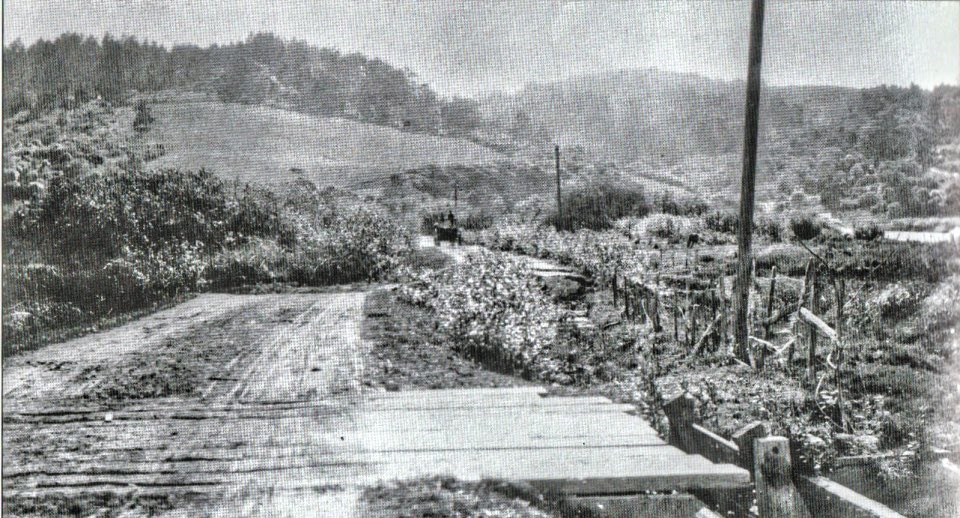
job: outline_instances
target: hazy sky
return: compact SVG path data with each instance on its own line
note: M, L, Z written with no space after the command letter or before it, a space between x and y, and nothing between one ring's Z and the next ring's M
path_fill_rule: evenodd
M107 32L118 36L126 34L168 45L190 43L205 45L242 40L252 32L265 31L347 51L359 51L413 71L444 94L473 95L498 89L515 90L527 83L616 69L653 67L726 79L745 78L750 5L747 1L661 2L602 1L598 2L540 1L466 2L449 1L353 2L310 0L243 1L233 0L3 0L4 43L20 38L27 44L39 38L51 39L66 30L99 36ZM764 38L763 80L773 84L830 84L862 87L885 83L907 85L913 82L927 88L943 83L960 84L960 2L768 2Z

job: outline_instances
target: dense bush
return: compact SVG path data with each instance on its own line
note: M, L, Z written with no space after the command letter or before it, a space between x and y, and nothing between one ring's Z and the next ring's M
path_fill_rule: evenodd
M822 231L822 226L814 217L807 215L794 217L790 221L790 229L795 239L803 241L814 239L820 235Z
M642 239L654 237L676 241L683 239L693 233L700 231L702 226L699 220L695 218L665 214L654 214L645 218L636 221L631 234Z
M739 226L739 217L734 211L715 211L706 214L703 219L706 228L713 231L723 233L736 233Z
M777 218L764 215L759 215L754 222L754 235L759 235L765 237L773 242L779 242L783 240L785 232L784 227L781 220Z
M666 214L670 214L678 216L700 216L706 214L709 210L709 204L700 199L689 196L675 196L668 191L660 194L654 198L653 205L656 211Z
M873 241L883 236L883 232L877 224L868 224L866 225L857 226L854 231L855 238L859 240L869 241Z
M391 274L411 247L410 238L392 221L369 210L345 210L329 205L312 205L312 210L304 213L281 207L274 194L248 187L229 193L220 179L206 172L105 170L81 175L57 175L43 196L18 208L5 223L8 243L15 239L16 254L6 247L4 277L4 314L13 316L4 319L5 347L8 351L42 342L48 330L90 323L104 316L143 308L184 293L263 282L290 282L318 285L378 279Z
M858 241L828 249L831 264L849 276L873 280L894 281L911 279L938 282L952 275L960 272L960 267L955 246L947 243L921 243L878 241Z
M259 195L248 187L242 194L228 199L222 180L205 171L185 172L174 170L150 171L129 171L112 170L79 176L60 175L52 179L45 195L36 203L22 207L15 213L11 230L21 236L36 235L47 247L59 250L59 261L82 261L91 258L112 258L131 253L155 252L186 244L211 251L225 244L242 243L248 236L266 233L289 234L292 229L284 228L277 214L264 203L268 195Z
M605 231L601 232L586 230L572 233L560 232L544 225L522 224L515 224L504 222L487 230L467 235L467 239L492 249L515 252L527 255L553 260L561 264L573 266L602 282L609 282L616 271L624 275L642 273L648 262L646 252L634 243L634 239L620 231Z
M643 217L650 213L651 207L642 189L637 186L619 185L607 182L601 182L578 188L563 196L563 215L561 220L555 212L547 217L545 223L560 230L575 231L580 229L601 230L611 229L616 220L626 217Z
M453 270L424 274L415 282L404 286L402 293L407 301L429 306L436 314L440 331L447 336L458 350L493 367L510 370L534 367L543 350L550 347L556 335L555 324L559 317L558 310L546 302L533 278L520 262L488 252L469 256L466 264Z
M435 315L438 334L457 351L480 362L489 368L547 382L569 383L581 377L591 369L580 360L575 348L586 345L579 340L572 341L569 334L562 330L562 324L569 316L563 308L552 302L522 262L507 255L484 251L467 257L465 264L437 272L423 272L413 276L400 289L401 298L408 302L428 307Z
M389 275L401 264L411 247L411 238L391 220L367 210L357 209L329 217L301 214L293 216L296 222L296 240L291 246L282 246L272 239L253 239L241 246L224 250L214 257L209 278L215 287L229 288L233 286L275 282L289 282L313 286L377 280Z

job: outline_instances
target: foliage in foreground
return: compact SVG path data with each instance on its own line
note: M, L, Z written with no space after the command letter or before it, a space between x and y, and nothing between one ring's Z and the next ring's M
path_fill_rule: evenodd
M314 286L384 278L392 273L410 247L410 237L388 219L367 210L314 205L312 210L281 207L275 195L247 187L231 194L222 180L206 172L108 170L76 175L61 174L51 178L49 187L31 203L20 205L4 223L8 233L4 272L4 349L9 352L42 343L57 329L91 324L104 317L152 306L177 296L214 287L219 289L264 282L291 282Z
M575 516L587 518L596 515L588 508L554 494L543 494L525 485L495 480L485 480L473 483L462 482L446 477L431 477L418 480L386 483L366 489L363 493L363 515L374 517L433 517L490 516L520 518L546 518L554 516Z
M544 383L564 385L582 384L598 379L608 379L611 374L608 364L612 350L625 351L636 342L636 337L611 334L605 337L594 331L579 330L571 323L572 314L566 307L551 298L521 260L499 253L484 251L468 257L463 264L440 271L409 274L399 293L402 301L425 307L431 311L436 324L436 339L491 369Z

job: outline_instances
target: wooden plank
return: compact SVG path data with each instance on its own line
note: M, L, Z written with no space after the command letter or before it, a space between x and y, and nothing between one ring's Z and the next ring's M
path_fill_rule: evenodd
M668 446L638 448L629 447L609 448L530 448L526 449L348 453L327 458L278 458L242 459L238 461L215 461L140 463L105 463L55 467L44 466L42 470L19 470L5 475L5 484L19 478L30 478L29 485L57 484L104 483L105 479L143 483L146 477L155 477L158 484L178 475L185 484L206 480L223 480L233 474L304 469L314 469L315 473L340 472L355 466L370 466L380 479L402 479L427 475L448 474L464 480L479 480L485 478L503 478L515 480L544 481L557 480L568 486L571 480L604 480L605 485L641 484L643 489L666 489L686 487L739 487L750 481L746 471L729 465L714 465L702 457L686 455Z
M578 406L609 407L616 404L609 401L599 401L606 398L546 398L542 401L497 400L453 402L455 401L423 402L401 401L386 403L379 403L360 407L364 412L384 410L412 410L473 409L515 407L524 407L531 410ZM637 411L632 405L620 404L621 411Z
M833 342L837 341L837 335L835 331L821 319L814 314L810 310L800 307L799 314L802 320L809 324L814 328Z
M461 434L451 431L431 432L397 435L378 433L356 434L344 436L326 436L323 441L288 443L278 442L249 444L241 447L220 443L209 444L187 443L174 452L168 449L100 449L89 451L77 451L66 449L44 452L43 462L30 461L26 463L8 460L8 474L42 471L48 467L72 466L74 470L82 466L109 463L140 464L148 463L191 463L204 460L215 461L237 461L262 458L278 459L296 457L325 458L335 457L344 453L407 451L448 451L468 449L499 450L540 448L549 449L588 447L611 448L665 446L664 442L657 437L648 435L599 435L595 434L543 435L520 430L499 439L495 434L473 433Z
M716 465L699 456L685 454L669 446L637 448L569 448L558 450L531 449L503 451L475 450L451 452L395 453L370 456L379 464L379 475L386 479L409 478L432 474L447 474L462 480L479 480L485 478L500 478L542 483L567 493L576 494L620 493L632 491L659 489L679 489L699 487L741 487L749 483L749 475L745 470L729 465Z
M904 518L900 514L886 506L824 477L814 477L796 476L797 487L805 501L807 507L813 516L841 516L855 518Z
M183 420L200 420L213 419L228 420L251 419L269 419L318 416L323 417L335 417L350 413L354 409L324 405L313 405L288 408L255 408L239 407L231 410L207 411L200 409L156 411L141 410L130 412L124 410L116 411L81 412L70 414L11 413L4 417L4 424L56 424L80 422L105 422L108 415L113 422L142 420L153 421L160 419ZM626 404L615 404L604 398L545 398L543 402L519 401L492 401L487 405L457 403L419 404L402 402L373 405L363 408L364 412L426 411L430 410L457 411L496 409L513 409L519 411L549 413L636 412L636 407Z
M364 394L365 401L404 399L412 399L418 401L437 399L444 399L461 400L472 397L501 397L507 395L534 396L540 397L547 394L547 390L539 386L523 387L481 388L423 390L391 392L372 392Z
M505 433L501 430L499 434L495 431L463 429L464 430L420 431L406 432L402 434L380 433L361 433L354 437L347 436L347 440L355 439L361 444L364 451L432 451L466 449L510 449L592 447L600 448L625 447L666 446L665 442L654 434L627 434L584 432L571 432L564 435L559 431L548 433L520 430L514 433Z
M659 518L690 518L706 506L693 495L685 494L676 494L674 495L637 495L576 497L571 500L578 507L590 509L591 515L617 517L636 517L655 516Z
M108 422L100 419L47 423L6 423L3 428L12 438L39 433L48 434L57 433L69 434L74 433L98 434L104 442L110 437L162 436L165 429L167 435L178 434L183 438L189 433L202 432L212 438L227 436L246 437L253 431L268 428L294 430L320 426L335 430L355 429L362 422L365 427L385 426L394 431L406 429L477 428L516 426L602 430L608 426L653 433L652 427L639 417L625 413L623 407L609 405L605 407L561 407L532 411L527 407L492 408L478 410L468 408L456 409L390 410L364 413L362 419L357 415L336 416L323 412L304 414L259 416L251 415L241 418L216 416L205 419L115 419Z
M37 475L26 478L3 478L4 494L9 489L27 490L34 488L72 488L102 486L126 488L133 486L147 487L238 486L262 485L273 488L287 488L325 486L340 483L368 482L378 480L370 474L370 465L343 463L333 465L316 463L293 466L287 465L261 466L188 472L163 472L153 471L141 473L130 470L126 473L108 474L90 474Z
M520 427L535 430L566 430L580 432L590 431L597 433L603 430L620 430L632 432L649 432L653 429L642 420L636 417L614 412L608 413L564 414L560 413L549 415L514 413L487 413L483 414L466 412L460 414L417 412L416 415L391 414L395 419L366 415L363 422L359 427L368 430L376 428L388 430L397 433L408 430L464 430L474 428L491 430L492 434L511 427Z
M737 445L697 424L693 424L689 429L689 436L688 443L693 445L694 449L690 452L702 455L713 462L720 463L738 464L740 460L740 451Z
M582 446L573 441L559 445L544 445L531 442L527 445L497 444L488 440L486 447L451 442L441 447L428 444L397 443L381 445L371 450L350 444L343 448L333 448L329 445L279 446L268 448L252 448L230 451L205 450L179 454L155 455L141 459L74 457L61 458L55 463L47 461L7 467L5 477L11 479L40 476L95 475L163 475L181 473L225 473L274 470L284 468L331 466L342 464L369 464L375 462L390 462L398 456L405 459L411 456L436 459L472 457L483 458L516 452L521 455L532 453L546 457L562 457L573 450L594 449L599 456L607 449L626 450L643 453L645 457L660 456L664 458L683 459L683 453L669 450L664 443L640 444L608 444L600 446Z

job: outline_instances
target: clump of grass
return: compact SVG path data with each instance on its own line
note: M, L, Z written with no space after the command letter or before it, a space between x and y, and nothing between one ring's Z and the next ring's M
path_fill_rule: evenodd
M547 518L555 516L577 516L587 518L597 515L586 506L579 505L557 494L543 494L526 485L498 480L486 480L472 483L462 482L450 477L430 477L417 480L386 483L366 489L363 494L363 515L373 517L414 517L507 516L521 518Z

